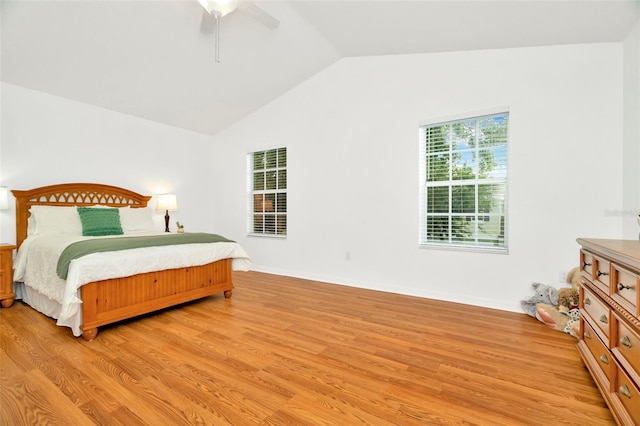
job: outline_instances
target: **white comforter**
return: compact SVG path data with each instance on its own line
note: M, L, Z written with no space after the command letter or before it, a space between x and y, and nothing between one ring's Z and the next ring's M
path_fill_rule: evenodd
M78 337L81 333L81 302L79 288L86 283L105 279L125 277L148 272L202 265L226 258L232 258L232 270L250 270L251 260L239 244L228 242L151 247L90 254L70 261L68 276L66 280L59 278L56 273L58 259L63 250L71 243L85 239L96 238L114 238L114 236L102 237L86 237L63 234L57 235L36 235L28 237L21 245L14 263L14 281L21 282L60 304L61 310L57 320L58 325L71 327L74 335ZM127 234L122 236L163 234L146 232L137 234Z

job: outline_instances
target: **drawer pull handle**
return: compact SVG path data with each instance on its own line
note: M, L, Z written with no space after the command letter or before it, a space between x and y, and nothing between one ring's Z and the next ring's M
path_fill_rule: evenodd
M609 274L608 272L603 272L598 270L597 275L599 277L603 275L606 276L610 275Z
M626 384L622 384L624 385L620 386L619 391L621 394L630 399L631 398L631 394L629 389L627 385Z
M585 298L584 303L586 305L590 305L592 303L590 299L591 298Z
M599 358L601 362L607 365L609 364L609 362L608 357L604 354L599 357Z
M609 323L608 322L608 316L607 318L606 314L603 314L599 319L599 321L605 324Z
M632 345L631 341L628 336L623 336L620 340L620 342L622 345L627 347L630 348L632 347Z
M583 263L583 268L585 268L593 265L591 264L593 263L587 263L586 261L584 262Z
M627 285L622 285L624 284L620 283L618 285L618 290L621 291L624 289L631 289L631 286Z
M584 333L584 337L588 339L591 339L591 335L589 331L585 331Z

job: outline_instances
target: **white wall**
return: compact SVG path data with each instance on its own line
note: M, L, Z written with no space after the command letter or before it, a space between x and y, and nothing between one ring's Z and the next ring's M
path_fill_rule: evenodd
M257 270L518 311L520 299L531 294L530 285L535 280L558 286L559 271L572 268L578 261L577 237L621 238L622 218L605 213L622 205L622 43L602 44L343 59L216 137L212 159L225 158L212 172L211 182L226 182L212 187L216 199L225 201L214 205L215 224L222 233L236 236L245 233L246 211L246 153L285 145L288 149L288 236L285 240L251 237L237 238L251 255ZM418 248L418 122L434 118L476 111L507 105L510 111L509 192L509 255L493 255Z
M537 280L558 286L558 273L577 264L577 237L630 238L621 216L607 213L621 208L629 193L639 193L638 184L621 185L636 164L625 156L635 148L627 130L638 128L627 113L628 65L638 62L632 42L620 43L343 59L215 138L204 136L3 83L1 89L0 184L19 190L57 182L90 181L114 184L151 195L165 190L177 193L180 211L172 214L172 222L179 219L192 229L221 233L242 243L251 255L258 270L519 311L518 300L530 294L530 283ZM418 122L430 119L491 108L508 105L511 114L509 255L490 255L418 249ZM246 153L281 146L289 149L289 236L284 240L245 237L246 205ZM0 213L0 242L15 242L13 210Z
M146 195L169 192L177 194L179 211L171 213L171 228L175 230L175 219L184 222L187 229L212 230L213 225L212 216L202 212L210 212L213 202L209 187L208 172L216 165L204 153L209 152L210 137L57 97L2 82L1 101L0 184L13 189L25 190L44 185L71 182L95 182L124 187ZM10 196L12 206L10 211L0 211L0 242L15 242L15 200ZM164 214L159 213L156 219L160 229L164 229ZM154 209L156 200L154 196L149 205Z
M623 100L624 112L623 138L624 142L623 157L623 206L621 210L623 219L623 231L625 238L633 239L640 238L640 224L638 217L640 210L640 17L634 28L627 37L623 45L624 50L624 66L623 70L624 86L624 96Z

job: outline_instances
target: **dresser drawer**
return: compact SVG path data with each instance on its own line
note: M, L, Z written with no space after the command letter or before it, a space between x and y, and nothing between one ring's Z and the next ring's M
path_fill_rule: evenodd
M619 401L624 406L624 410L632 422L629 424L640 425L640 392L636 384L634 383L620 366L616 366L616 380L613 397Z
M613 285L612 292L614 299L622 304L632 313L637 313L638 291L638 286L639 278L638 274L633 273L613 263L613 277L612 275Z
M583 250L580 253L581 261L580 270L586 272L586 273L590 280L592 279L593 275L593 262L594 262L592 254Z
M601 288L609 294L610 276L610 262L597 256L593 256L594 260L593 281Z
M640 336L637 332L632 330L627 324L615 316L614 316L616 335L616 339L611 341L611 346L615 351L617 356L622 358L636 371L640 371Z
M610 335L609 327L610 321L610 311L607 305L594 294L583 286L583 296L581 300L581 304L591 320L592 325L598 327L605 342L608 346L608 338Z
M589 252L582 250L580 255L581 261L582 281L587 280L591 282L606 294L609 294L609 273L610 263L606 260L599 257Z
M611 354L603 342L599 338L597 334L589 323L589 322L583 320L583 339L587 346L591 354L596 361L598 365L609 381L611 380L611 372L615 365ZM605 383L606 387L608 387L610 383Z

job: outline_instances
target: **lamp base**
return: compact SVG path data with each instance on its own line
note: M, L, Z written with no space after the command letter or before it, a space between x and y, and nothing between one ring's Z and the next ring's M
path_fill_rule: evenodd
M165 219L165 232L170 232L169 227L169 223L170 217L168 211L169 210L166 210Z

